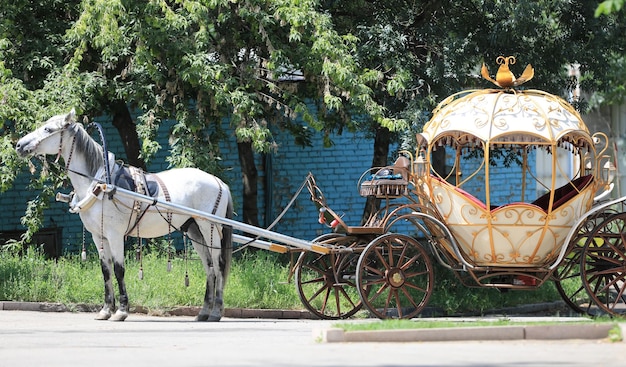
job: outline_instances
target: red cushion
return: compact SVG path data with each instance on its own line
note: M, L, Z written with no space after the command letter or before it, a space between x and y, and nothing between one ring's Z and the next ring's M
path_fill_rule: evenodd
M552 209L555 209L564 204L583 190L593 179L593 175L587 175L578 178L554 190L554 199ZM548 209L550 197L550 191L535 200L532 203L540 207L546 212Z

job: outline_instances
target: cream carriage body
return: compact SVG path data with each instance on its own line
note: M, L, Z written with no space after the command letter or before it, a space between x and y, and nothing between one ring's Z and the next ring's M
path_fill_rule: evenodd
M495 89L467 91L452 96L441 103L419 137L428 165L435 150L444 149L447 155L452 155L453 164L449 171L443 174L430 169L429 174L418 178L417 186L436 207L438 212L454 237L465 260L473 266L542 267L551 264L557 259L566 236L577 219L591 207L600 181L598 167L600 163L594 142L600 138L590 135L579 114L566 102L558 97L539 91L522 91ZM547 160L553 171L548 182L541 181L533 171L532 163L538 155ZM498 156L513 156L516 167L504 167L502 159L494 158L496 151ZM472 155L478 163L469 168L463 164L465 156L477 152L481 153ZM497 201L495 192L503 190L503 186L510 191L505 197L509 202ZM482 200L466 190L467 186L481 192ZM563 155L569 155L569 167L563 167ZM543 195L532 197L538 187L546 191Z

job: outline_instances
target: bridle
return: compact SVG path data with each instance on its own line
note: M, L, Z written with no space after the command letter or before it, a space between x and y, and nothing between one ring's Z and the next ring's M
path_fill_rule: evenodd
M54 162L56 165L62 155L63 144L63 140L65 129L66 131L68 127L64 127L59 131L55 132L55 134L60 132L60 136L58 152ZM76 134L74 134L72 141L69 155L65 163L65 171L69 171L69 168L73 154L75 146L76 138ZM50 135L46 138L48 138L52 135Z

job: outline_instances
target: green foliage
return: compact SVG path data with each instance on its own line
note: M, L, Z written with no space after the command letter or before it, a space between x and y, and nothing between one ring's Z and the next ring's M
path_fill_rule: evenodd
M597 8L594 15L597 17L604 15L608 15L615 12L619 12L623 6L625 1L623 0L605 0L600 3Z
M516 55L519 65L511 67L517 76L528 62L537 70L530 87L559 94L572 83L564 67L573 62L581 65L581 87L592 96L582 104L590 107L622 101L626 93L624 56L623 17L619 17L623 0L609 0L599 4L580 0L503 1L461 0L428 1L424 0L348 1L288 0L256 1L206 0L73 0L69 1L17 0L0 8L0 191L6 191L27 163L17 158L13 148L17 138L52 115L74 107L81 113L92 117L108 113L115 102L141 111L135 125L141 142L141 156L146 162L161 149L170 150L170 166L195 166L216 174L221 171L219 141L231 135L260 152L273 152L277 147L271 134L278 129L289 131L300 145L309 146L312 134L321 132L326 146L332 146L331 132L365 131L373 135L383 127L408 136L402 147L411 148L415 136L439 100L462 89L488 86L477 74L483 61L495 71L495 57ZM176 120L168 147L161 147L155 140L161 121ZM46 200L42 195L29 209L32 214L39 213ZM63 177L51 177L46 183L57 186ZM27 215L29 229L38 225L35 218ZM231 123L229 132L220 130L223 120ZM296 121L299 116L306 126Z

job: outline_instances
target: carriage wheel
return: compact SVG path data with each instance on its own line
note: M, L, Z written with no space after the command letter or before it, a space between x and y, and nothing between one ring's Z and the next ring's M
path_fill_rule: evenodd
M358 256L352 253L340 253L332 251L328 254L319 254L312 252L303 252L299 257L295 271L296 285L302 303L310 312L322 319L340 319L347 318L355 314L362 306L354 281ZM332 233L318 237L315 242L338 246L353 247L362 242L359 238Z
M553 274L555 287L567 305L574 311L581 314L592 314L591 308L593 303L581 280L580 260L583 249L582 245L577 245L566 256L559 265Z
M593 240L586 243L581 258L581 274L583 283L588 294L599 309L611 315L621 315L626 313L626 243L626 213L619 213L608 218L595 228L590 235Z
M433 292L434 284L434 270L428 254L416 240L406 235L392 234L386 234L377 238L368 245L359 258L356 275L358 284L358 290L364 305L376 316L381 319L392 318L411 318L420 313L426 305Z
M573 244L572 250L566 255L553 274L553 280L556 288L562 298L569 307L576 312L581 314L596 315L598 310L586 289L582 281L581 274L581 256L584 250L585 243L591 238L590 235L596 226L604 221L609 216L605 212L584 222L578 230L577 234L571 241Z

